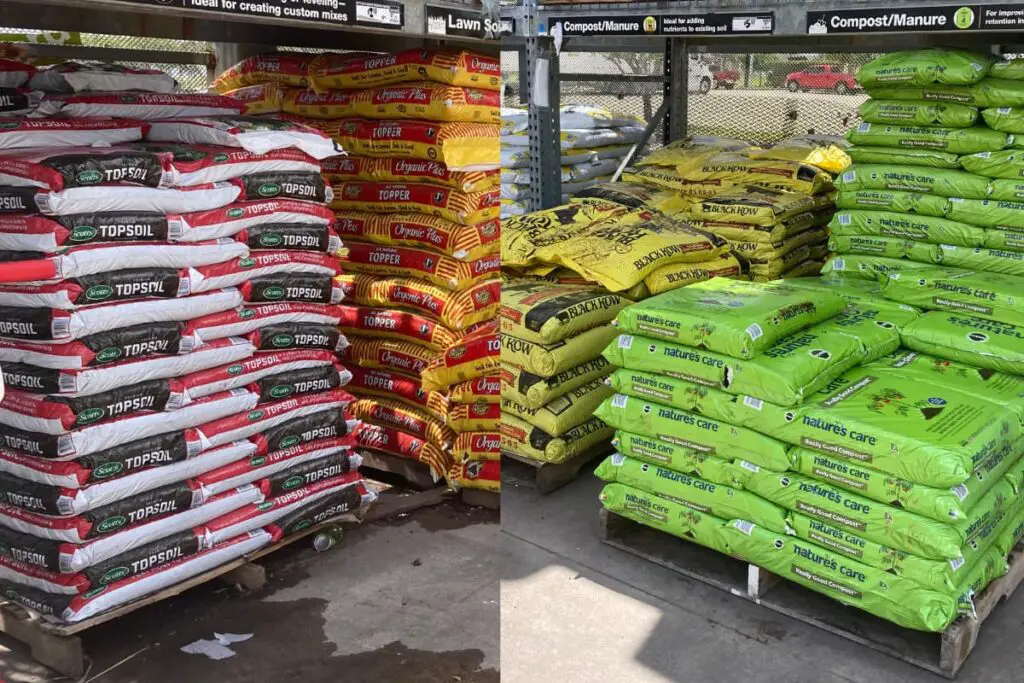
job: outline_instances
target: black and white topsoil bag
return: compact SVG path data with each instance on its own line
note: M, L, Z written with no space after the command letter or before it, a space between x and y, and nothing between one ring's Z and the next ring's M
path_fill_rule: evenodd
M332 187L326 183L321 173L317 170L310 172L265 172L249 174L237 179L243 184L244 190L243 199L251 201L277 198L307 201L322 204L329 204L334 200L334 193Z
M72 93L49 93L43 100L38 109L38 114L44 116L75 117L106 117L125 118L145 121L176 117L231 115L239 114L244 108L244 104L232 98L214 94L183 93L111 92L76 92Z
M19 88L28 84L33 75L38 71L36 67L26 63L10 59L0 58L0 87L5 88Z
M249 438L258 444L261 452L270 452L289 449L298 445L329 439L337 439L352 434L360 423L347 413L345 408L339 407L294 417Z
M362 463L361 456L352 453L352 438L340 438L315 442L265 454L260 453L228 464L195 477L208 493L217 494L266 478L271 480L271 493L274 486L274 477L285 473L278 487L287 491L357 471Z
M163 268L131 268L81 276L44 284L12 285L0 285L0 306L70 310L98 304L136 300L179 298L189 296L190 291L189 269Z
M326 304L339 304L344 298L343 286L330 275L322 275L306 273L275 273L254 278L240 285L239 289L247 303L272 303L280 301L291 301Z
M175 241L182 236L186 226L180 217L154 212L99 212L61 216L46 216L27 214L0 215L0 250L30 252L46 254L55 252L62 248L94 243L125 242L154 242ZM208 238L188 241L204 241L231 236L216 234L210 230Z
M329 136L318 130L293 122L254 116L221 116L208 118L182 117L153 122L145 137L149 142L169 142L242 148L254 154L265 154L280 149L295 148L318 160L344 153Z
M26 88L0 86L0 117L11 117L24 116L32 113L38 109L43 97L43 93ZM0 83L2 83L5 75L0 66Z
M159 70L147 69L136 69L108 63L94 64L85 64L70 61L37 71L29 82L30 88L53 93L65 93L87 91L111 92L136 90L145 92L164 93L171 93L177 90L177 83L173 77Z
M246 335L269 326L290 323L304 323L337 326L344 316L344 311L340 306L291 302L260 305L250 305L238 310L233 310L207 315L191 321L185 333L195 335L205 342L231 336Z
M282 375L278 382L287 382L292 373L313 369L335 370L336 359L333 353L323 350L286 350L256 355L240 361L228 363L180 377L176 382L186 396L192 400L218 392L258 383L263 397L266 393L260 383L267 379ZM346 371L338 379L347 382L352 375ZM299 392L289 392L274 397L280 399ZM319 390L327 390L341 385L336 384Z
M208 211L222 207L239 200L243 192L241 184L237 180L228 182L184 187L156 188L124 185L95 187L76 187L57 192L49 192L32 188L0 187L0 213L40 213L53 216L63 216L90 213L121 212L148 212L170 214L177 214Z
M273 351L285 349L321 349L339 353L349 346L348 338L334 325L314 323L281 323L283 324L268 325L251 333L246 337L255 347L257 351Z
M176 241L193 242L234 236L244 231L264 226L281 225L287 226L298 225L325 228L332 226L336 219L334 212L325 206L310 202L286 199L275 199L263 201L244 202L205 212L186 214L179 217L181 225Z
M227 181L249 175L273 172L313 173L320 174L320 162L300 150L292 148L273 150L265 154L256 154L238 147L176 144L172 143L140 143L132 147L153 152L172 154L177 186L190 186Z
M246 255L192 269L189 275L192 291L196 293L231 287L238 287L256 278L297 274L317 275L328 278L332 278L340 273L340 261L334 256L322 253L284 250L278 251L260 251L248 253L248 246L240 245L246 251ZM322 303L332 303L328 300Z
M54 192L77 187L109 186L123 184L160 188L173 187L176 183L176 173L172 163L172 155L123 147L86 148L48 148L9 152L0 157L0 186L32 187Z
M0 119L0 151L30 148L83 147L113 145L141 140L149 128L147 123L128 119L88 118L48 119L5 117Z

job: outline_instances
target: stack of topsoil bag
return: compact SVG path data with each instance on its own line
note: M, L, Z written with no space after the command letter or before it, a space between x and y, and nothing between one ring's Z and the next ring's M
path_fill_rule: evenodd
M607 509L672 534L743 559L844 602L913 629L940 631L961 613L971 613L973 596L1007 569L1006 559L1024 524L1018 497L1024 472L1020 462L1024 379L898 350L902 340L925 320L913 307L882 300L872 284L835 280L798 280L758 285L713 279L626 308L616 319L622 334L604 352L616 369L608 381L618 393L604 402L595 413L615 429L618 452L599 467L598 474L609 483L600 496Z
M489 377L461 371L459 360L479 364L480 359L459 358L469 344L495 339L500 298L499 263L499 155L500 65L497 59L472 53L411 50L392 55L321 55L308 64L308 90L289 89L282 98L283 120L306 122L330 133L348 154L326 160L322 174L333 186L336 227L346 245L341 255L345 274L336 280L346 295L339 326L351 343L342 356L353 373L354 415L366 423L356 437L360 447L426 463L435 479L446 478L458 485L497 488L496 464L483 466L497 458L498 394L495 356ZM450 357L457 365L438 382L427 381L431 365Z
M178 94L173 78L158 72L66 64L36 73L28 85L44 94L34 119L8 118L0 121L0 254L6 272L32 269L41 281L0 286L0 362L8 392L0 404L0 581L5 597L67 621L79 621L223 564L318 520L358 508L374 497L362 484L348 434L356 424L344 411L353 398L340 388L350 377L333 355L340 344L336 261L326 253L338 245L317 160L335 153L332 141L315 131L288 124L271 131L238 116L237 103L225 97Z
M1019 62L994 63L992 56L952 50L929 49L888 54L862 67L857 78L872 97L860 107L863 123L848 132L854 165L838 178L837 212L830 226L832 252L838 252L825 270L873 279L876 273L898 272L935 264L1024 277L1024 218L1024 184L1020 179L1024 165L1021 135L1024 131L1024 74Z
M560 109L562 202L568 202L571 197L583 190L611 177L622 159L641 138L646 122L636 116L583 105L569 105ZM501 192L503 217L525 213L529 190L533 183L529 169L529 145L527 112L523 109L504 108L501 113Z

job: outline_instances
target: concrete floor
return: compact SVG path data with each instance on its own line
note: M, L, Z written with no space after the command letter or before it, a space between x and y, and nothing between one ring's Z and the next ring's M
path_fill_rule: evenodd
M261 593L243 597L215 581L84 633L84 648L95 660L87 680L93 683L378 683L385 680L418 683L497 683L499 656L499 585L500 538L497 513L450 503L350 530L339 547L321 555L303 541L264 558L270 583ZM0 678L5 683L38 683L69 680L46 671L26 657L15 640L0 640ZM220 661L181 652L180 648L199 639L212 639L215 633L254 634L250 640L230 646L238 654ZM141 653L96 679L91 678L142 649Z
M503 683L591 683L599 681L698 683L936 683L945 679L765 609L600 543L597 537L597 496L602 483L585 470L577 481L547 496L539 496L531 487L504 484L502 519L503 548L501 605L502 623L501 673ZM1019 663L1024 660L1024 593L1023 589L997 611L982 630L977 648L957 679L958 683L1017 683L1022 680Z

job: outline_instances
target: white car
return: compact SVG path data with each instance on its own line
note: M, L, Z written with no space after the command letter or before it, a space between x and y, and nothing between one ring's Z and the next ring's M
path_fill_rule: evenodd
M712 89L714 82L714 76L709 66L697 56L691 54L689 62L688 75L688 91L703 94L707 94Z

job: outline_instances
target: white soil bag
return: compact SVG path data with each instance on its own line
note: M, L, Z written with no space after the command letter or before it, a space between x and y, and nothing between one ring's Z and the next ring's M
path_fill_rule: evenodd
M327 207L310 202L285 199L273 200L239 203L205 212L185 214L177 217L181 225L176 241L193 242L234 236L245 230L265 225L301 225L329 227L336 221L335 213Z
M45 97L38 109L38 114L44 116L75 117L108 117L125 118L145 121L176 117L231 115L241 113L245 105L233 98L212 94L178 93L115 92L82 92L69 94L52 93Z
M93 187L126 184L158 188L172 187L176 182L176 174L170 154L145 151L124 147L102 148L64 148L27 149L0 155L0 185L20 187L32 187L54 192L77 187Z
M292 122L260 117L238 116L221 116L223 117L199 118L191 117L168 119L152 123L145 136L149 142L170 142L231 147L239 147L255 154L266 154L278 149L295 148L318 160L344 153L328 135L316 129Z
M145 122L122 119L95 119L83 118L61 119L8 118L0 119L0 151L34 148L106 146L138 141L142 139L148 128Z
M282 303L248 306L239 310L233 310L204 316L190 322L185 334L195 335L205 342L231 336L242 336L267 327L287 323L308 323L337 326L344 316L344 310L338 306L330 305L286 302Z

